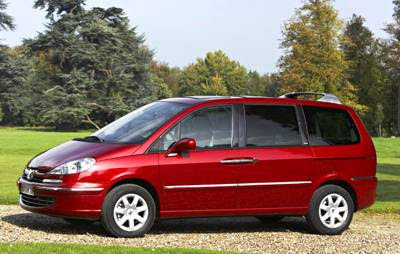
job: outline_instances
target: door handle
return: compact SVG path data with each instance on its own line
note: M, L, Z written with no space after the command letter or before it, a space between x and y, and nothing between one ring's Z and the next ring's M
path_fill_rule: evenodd
M247 164L256 162L256 159L252 158L235 158L233 159L225 159L220 161L220 163L225 164Z

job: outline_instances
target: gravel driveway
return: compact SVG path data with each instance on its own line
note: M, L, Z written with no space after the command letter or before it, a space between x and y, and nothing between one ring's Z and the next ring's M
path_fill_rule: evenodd
M85 225L78 227L70 225L61 219L29 213L16 206L10 206L0 205L0 242L48 242L122 245L152 247L169 247L202 248L217 250L225 250L255 253L380 253L400 253L400 215L374 215L362 213L355 214L351 227L340 236L323 236L311 234L307 231L307 226L302 218L288 217L278 223L269 224L263 223L252 217L218 218L211 218L176 220L165 220L155 225L152 231L143 238L129 239L119 239L107 236L100 224Z

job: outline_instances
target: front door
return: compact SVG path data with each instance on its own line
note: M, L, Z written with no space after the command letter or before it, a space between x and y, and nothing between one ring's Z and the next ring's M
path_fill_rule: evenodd
M265 209L278 210L287 209L288 212L308 205L307 203L312 193L312 181L318 174L314 164L313 154L301 129L302 125L298 119L299 112L294 105L245 105L242 120L242 129L241 133L245 137L241 143L240 156L241 157L253 160L252 163L243 164L237 171L239 178L239 190L240 208L249 209Z
M224 105L210 107L193 112L178 123L160 138L159 146L161 151L159 154L159 161L160 179L162 187L163 202L161 209L165 216L174 216L183 215L187 213L194 214L209 214L221 209L234 209L238 207L237 192L237 181L232 166L220 162L228 159L237 158L239 154L237 147L237 137L234 130L235 123L232 105ZM182 154L174 156L168 156L165 152L171 144L182 138L195 138L197 146L195 150L186 152Z

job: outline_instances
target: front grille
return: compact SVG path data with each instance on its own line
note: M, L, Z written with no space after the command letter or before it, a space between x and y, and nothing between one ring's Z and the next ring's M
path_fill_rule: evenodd
M36 173L40 172L39 171L38 169L27 167L24 171L22 177L25 181L26 180L33 182L42 183L43 179L41 178L36 177L35 174ZM32 179L28 179L27 172L27 171L34 172L32 175L33 177Z
M47 207L53 204L54 202L54 198L48 197L44 197L25 195L27 194L21 194L21 201L23 204L28 206L42 208Z
M34 178L30 180L26 178L28 177L24 174L22 177L23 179L29 181L38 183L42 183L43 181L43 179L42 178L38 178L34 177Z
M62 179L58 178L50 177L47 174L49 172L43 171L38 170L40 169L32 168L29 167L25 169L23 173L22 178L23 179L30 182L38 183L57 184L62 182ZM28 171L28 174L31 173L30 178L28 177L27 173ZM49 178L46 179L46 177L49 177Z

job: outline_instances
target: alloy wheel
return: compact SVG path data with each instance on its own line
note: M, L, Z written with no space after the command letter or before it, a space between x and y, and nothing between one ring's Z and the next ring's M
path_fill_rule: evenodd
M343 225L346 221L348 214L348 209L349 211L348 205L344 197L336 193L332 193L324 197L321 202L319 206L319 217L321 221L326 227L334 229L339 227Z
M115 222L122 230L131 232L138 230L143 227L146 222L148 218L149 210L148 206L145 200L140 196L136 194L127 194L119 198L114 207L113 213Z

